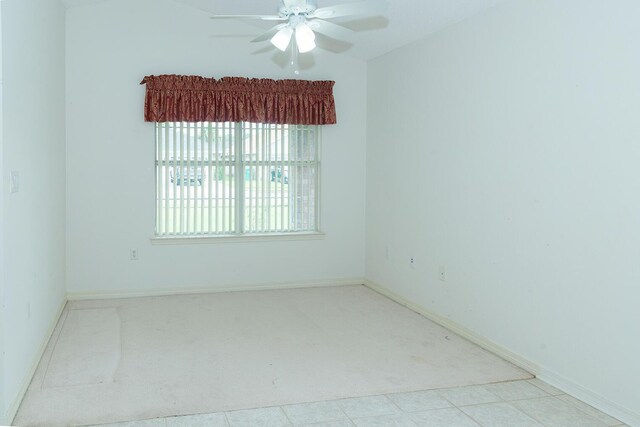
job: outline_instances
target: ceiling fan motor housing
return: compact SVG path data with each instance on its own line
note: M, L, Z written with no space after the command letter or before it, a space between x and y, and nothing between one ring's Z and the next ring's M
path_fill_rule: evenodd
M317 0L282 0L282 5L279 9L279 15L282 17L288 17L292 15L307 15L313 13L317 8Z

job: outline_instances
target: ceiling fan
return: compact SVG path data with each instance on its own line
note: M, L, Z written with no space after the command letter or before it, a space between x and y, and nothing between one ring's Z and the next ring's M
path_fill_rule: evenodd
M295 39L295 48L292 52L306 53L316 48L315 37L315 32L320 33L335 39L341 39L349 36L354 31L329 21L330 19L362 15L368 15L383 12L387 5L387 0L363 0L355 2L320 8L317 7L317 0L279 0L280 4L277 15L213 15L211 19L255 19L267 21L284 21L251 41L258 42L269 40L275 47L284 52L288 49L292 39Z

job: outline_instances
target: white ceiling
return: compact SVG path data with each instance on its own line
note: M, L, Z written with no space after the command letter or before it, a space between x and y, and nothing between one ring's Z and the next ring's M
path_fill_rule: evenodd
M324 40L324 44L336 51L344 50L344 54L349 54L364 60L369 60L409 43L418 40L443 28L467 18L506 0L389 0L389 9L383 16L373 17L342 23L356 30L348 44L335 43L330 40ZM205 13L226 14L273 14L277 12L278 0L173 0L201 10ZM211 22L211 32L213 36L229 35L229 24L218 20ZM246 35L248 40L251 35L258 35L270 25L264 22L258 22L255 28L255 34L248 34L247 25L238 26L241 30L240 36ZM67 7L81 6L108 0L62 0ZM355 0L318 0L319 7L351 2Z

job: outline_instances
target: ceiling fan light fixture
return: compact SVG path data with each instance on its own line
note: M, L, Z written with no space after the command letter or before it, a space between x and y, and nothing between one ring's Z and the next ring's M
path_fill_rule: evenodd
M293 31L288 25L278 31L271 39L271 42L275 47L284 52L290 44L291 39L293 35Z
M312 29L308 26L306 22L300 22L295 28L296 43L300 53L304 53L308 52L312 50L316 47L315 40L315 35Z
M283 52L287 52L291 48L291 58L297 58L298 53L308 53L317 47L315 41L316 33L338 40L349 37L353 30L330 21L327 19L383 13L386 9L390 0L351 0L347 3L318 8L318 0L273 0L279 2L278 13L271 15L212 15L211 19L256 19L266 21L278 21L282 22L255 38L250 42L263 42L269 40L278 49ZM291 41L295 34L295 42Z

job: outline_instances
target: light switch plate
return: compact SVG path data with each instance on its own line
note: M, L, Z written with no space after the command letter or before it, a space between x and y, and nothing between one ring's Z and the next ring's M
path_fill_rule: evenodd
M17 193L19 190L20 181L19 172L17 171L11 171L10 174L10 193Z

